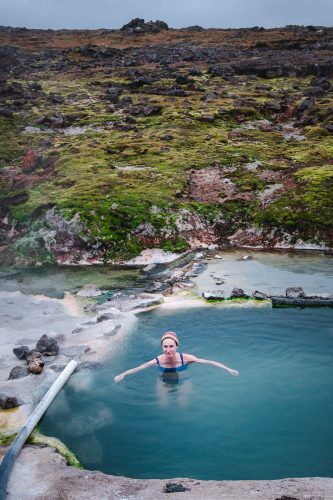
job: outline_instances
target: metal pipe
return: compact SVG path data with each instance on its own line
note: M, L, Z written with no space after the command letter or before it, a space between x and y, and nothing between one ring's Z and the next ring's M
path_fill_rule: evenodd
M0 500L5 500L8 481L16 459L23 445L45 412L51 404L77 366L77 361L71 360L60 374L44 396L33 412L27 420L25 424L19 432L8 449L0 465Z

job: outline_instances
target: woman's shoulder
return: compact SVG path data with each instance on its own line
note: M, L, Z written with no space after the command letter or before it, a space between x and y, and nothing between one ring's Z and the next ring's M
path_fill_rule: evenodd
M186 353L182 353L184 359L187 363L194 362L197 360L196 356L195 356L191 354Z

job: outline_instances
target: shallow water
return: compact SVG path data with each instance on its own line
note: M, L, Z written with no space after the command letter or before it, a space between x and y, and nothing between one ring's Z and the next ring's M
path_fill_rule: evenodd
M137 328L127 338L119 349L117 359L95 372L85 371L75 375L50 408L41 425L41 432L58 436L76 453L85 467L119 475L144 478L191 477L205 479L272 479L286 477L333 476L333 400L331 396L333 375L333 309L312 309L234 308L213 307L172 311L160 309L141 315ZM232 377L223 370L203 365L193 365L185 372L179 374L179 384L164 384L157 369L150 368L117 384L112 381L114 376L155 356L160 350L159 337L166 328L179 332L183 350L202 357L219 360L240 372L239 378Z
M43 295L54 298L63 298L65 292L76 292L83 286L89 284L94 284L104 291L109 290L124 289L138 286L143 278L138 269L132 269L120 268L113 266L99 266L60 266L28 267L19 269L16 274L3 278L0 277L0 291L4 291L8 292L19 291L27 295Z
M286 287L302 287L307 294L316 293L333 293L333 255L316 252L284 252L280 251L270 252L258 250L258 251L244 249L242 250L216 252L224 258L209 260L209 266L196 280L196 287L194 291L200 294L206 290L224 290L230 293L234 287L240 287L250 294L256 289L271 294L284 294ZM251 255L253 260L240 261L240 256ZM224 281L223 285L217 286L214 278L218 278Z

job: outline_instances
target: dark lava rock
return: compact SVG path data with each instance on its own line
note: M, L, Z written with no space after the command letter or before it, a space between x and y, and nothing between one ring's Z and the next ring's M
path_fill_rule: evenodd
M148 105L143 108L143 114L146 116L160 115L162 112L162 106L158 105Z
M53 355L57 355L59 352L59 346L57 342L54 338L48 337L45 333L39 340L35 348L43 354L49 356Z
M234 298L248 298L248 295L246 295L243 289L237 288L236 287L232 290L231 297Z
M157 33L161 31L169 29L168 25L164 22L159 20L146 22L141 18L135 18L125 25L119 30L124 31L131 33Z
M175 137L170 134L164 134L166 135L162 135L160 138L160 140L166 141L170 141L174 139L174 138Z
M287 495L284 495L280 497L275 499L276 500L297 500L299 499L295 497L291 497Z
M252 294L253 298L257 299L258 300L264 300L268 299L268 297L265 293L255 290Z
M15 366L10 372L8 380L17 379L25 377L28 375L29 375L29 371L27 367Z
M23 360L27 358L27 357L30 353L31 352L28 346L21 346L13 349L13 352L15 355L19 360Z
M113 103L116 103L118 100L120 96L123 91L123 89L116 87L110 87L107 89L107 93L106 98Z
M330 123L325 125L325 129L330 133L332 134L333 132L333 124Z
M227 64L215 64L208 67L208 73L213 76L218 76L223 78L227 78L234 75L235 73L234 69L230 66Z
M7 118L11 118L13 115L13 111L8 108L4 107L0 107L0 115L5 117Z
M113 312L106 312L97 317L97 323L98 323L109 320L114 319L118 316L118 314Z
M164 490L165 493L170 493L179 492L190 491L190 488L185 487L180 483L173 483L169 482L171 483L166 483Z
M285 293L287 298L304 298L305 296L304 290L300 287L289 287L291 288L287 288Z
M7 394L1 393L0 393L0 408L4 410L15 408L21 405L22 403L15 397L5 395Z

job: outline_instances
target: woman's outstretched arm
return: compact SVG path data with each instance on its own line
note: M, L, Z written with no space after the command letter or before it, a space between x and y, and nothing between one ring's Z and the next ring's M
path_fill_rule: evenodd
M138 372L156 364L156 360L154 359L147 362L134 368L127 370L124 372L114 377L114 381L117 382L121 381L125 376L137 373Z
M238 376L240 374L237 370L230 368L223 364L219 362L214 361L201 358L197 358L197 357L190 354L184 354L184 355L186 362L190 363L195 362L205 364L207 364L224 369L225 370L229 373L234 376Z

